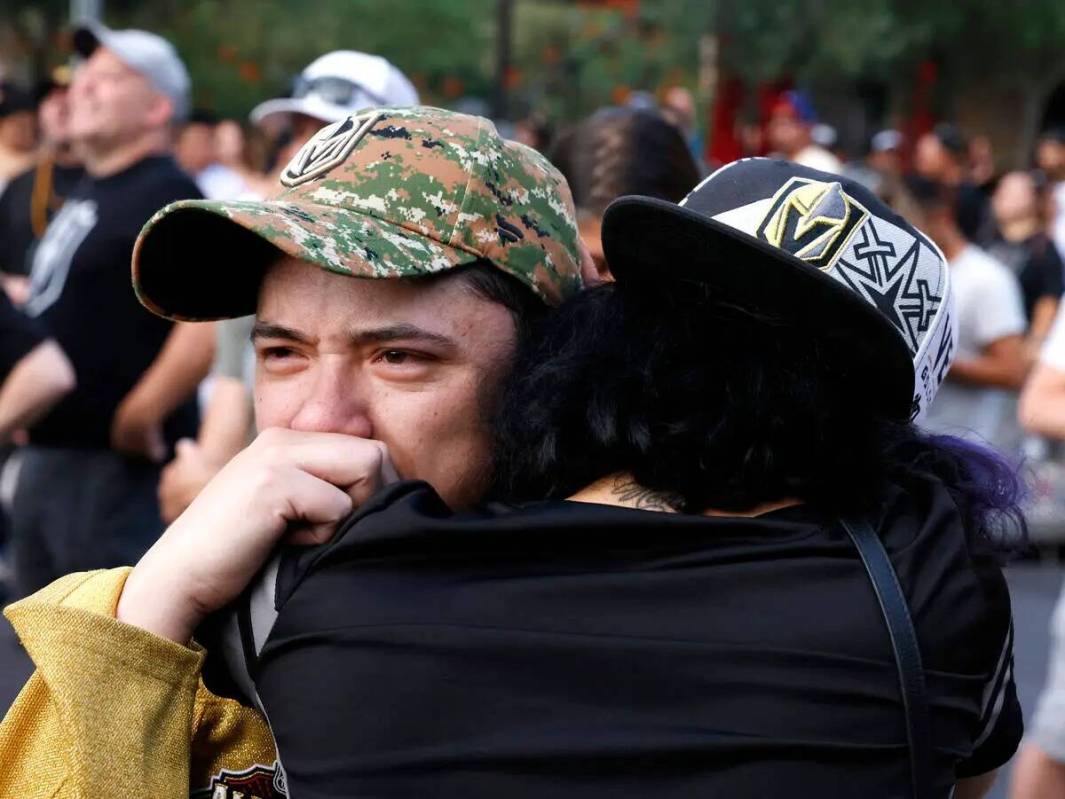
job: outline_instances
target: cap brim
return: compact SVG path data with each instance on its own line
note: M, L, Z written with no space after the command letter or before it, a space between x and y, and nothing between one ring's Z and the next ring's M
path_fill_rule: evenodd
M855 390L888 415L907 420L912 410L914 377L913 359L899 331L879 312L831 276L765 242L674 203L653 198L631 196L618 199L608 207L603 217L602 236L605 259L619 284L653 284L693 282L713 287L722 301L795 325L815 337L829 337L839 351L836 366L842 366L855 381Z
M168 205L148 222L139 235L133 253L133 285L140 302L156 314L177 321L207 321L255 314L261 280L267 267L283 254L309 262L331 272L356 278L389 278L425 276L479 260L479 255L438 243L400 226L367 215L325 206L261 201L228 201L185 200Z
M279 98L268 100L258 105L251 111L249 118L253 123L267 128L280 127L293 114L300 114L329 123L345 118L353 113L352 108L328 103L313 95L299 98Z

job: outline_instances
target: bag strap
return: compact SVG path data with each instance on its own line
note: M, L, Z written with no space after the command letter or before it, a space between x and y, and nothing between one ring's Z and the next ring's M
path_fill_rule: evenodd
M840 519L842 525L854 543L872 584L888 630L897 666L906 722L912 785L914 799L930 799L932 789L931 742L929 708L919 644L905 597L892 564L880 538L865 519Z

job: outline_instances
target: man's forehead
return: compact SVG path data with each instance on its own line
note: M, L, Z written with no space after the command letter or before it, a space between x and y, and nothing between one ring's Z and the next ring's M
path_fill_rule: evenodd
M147 86L151 87L151 83L148 78L128 64L113 51L101 45L93 53L83 64L79 69L79 72L95 73L100 72L125 78L135 78L141 81Z
M82 69L105 67L110 68L114 67L131 73L136 72L112 50L102 45L95 49L90 57L82 64Z
M468 332L470 325L495 324L489 317L497 316L507 324L511 324L510 314L501 304L484 299L457 280L437 280L388 278L372 279L336 274L306 262L285 257L268 268L260 289L257 311L257 318L276 324L306 329L323 326L368 329L409 324L442 335Z

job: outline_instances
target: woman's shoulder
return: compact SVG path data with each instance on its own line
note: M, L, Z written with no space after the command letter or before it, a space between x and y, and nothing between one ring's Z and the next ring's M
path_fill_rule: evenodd
M892 485L885 491L876 523L908 600L928 668L958 673L980 674L994 668L1011 634L1012 616L1009 593L1001 566L1001 556L991 541L969 526L950 489L930 474Z

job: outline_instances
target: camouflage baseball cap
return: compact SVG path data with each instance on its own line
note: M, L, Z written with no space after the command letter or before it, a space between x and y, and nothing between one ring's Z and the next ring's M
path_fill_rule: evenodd
M369 110L328 125L303 147L281 173L281 191L266 201L180 201L163 208L143 227L133 252L133 283L139 299L149 309L168 318L191 321L217 319L254 313L263 270L282 252L338 274L367 278L418 277L485 259L522 282L545 301L554 305L581 288L574 206L565 179L542 155L523 145L502 139L489 119L425 107Z

